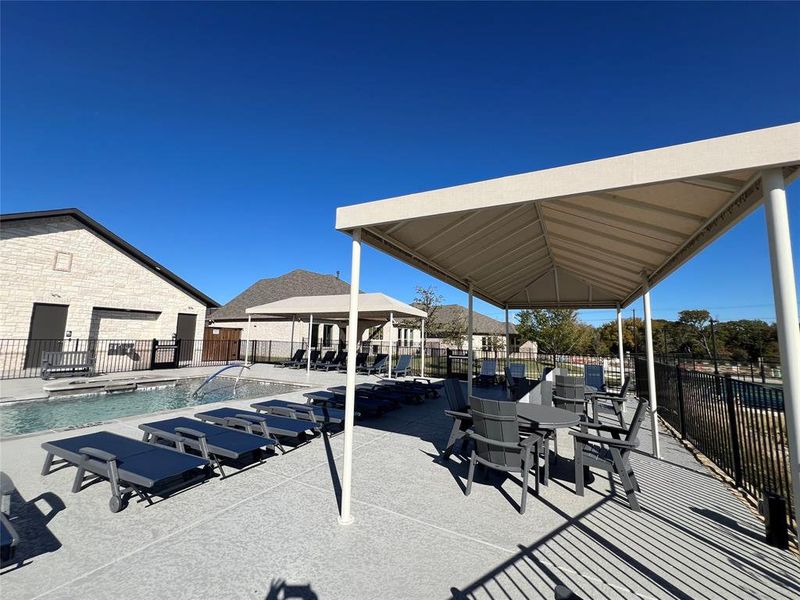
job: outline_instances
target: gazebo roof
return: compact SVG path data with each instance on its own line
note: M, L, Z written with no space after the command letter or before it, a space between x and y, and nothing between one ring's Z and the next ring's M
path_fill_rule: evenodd
M281 300L246 309L246 313L268 318L283 319L288 317L301 318L312 316L316 319L335 321L345 321L349 318L350 294L335 295L301 296L288 298ZM391 314L396 318L427 318L426 312L381 293L361 293L359 297L359 320L380 322L389 320Z
M627 305L641 295L644 276L652 287L753 210L762 199L760 172L769 168L781 168L788 183L800 173L800 122L733 135L338 208L336 228L347 233L361 227L363 241L461 289L472 283L475 295L492 304L511 308L542 307L610 308Z

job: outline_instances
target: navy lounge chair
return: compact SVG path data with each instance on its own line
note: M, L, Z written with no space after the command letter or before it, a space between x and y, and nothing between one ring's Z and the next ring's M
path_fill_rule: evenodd
M315 361L312 361L311 368L313 369L317 369L332 362L336 356L336 351L329 350Z
M94 475L93 479L107 479L111 486L112 496L109 502L110 510L115 513L124 509L131 494L135 493L141 498L151 503L150 496L156 493L166 493L184 484L202 468L204 476L211 462L207 459L182 453L173 449L144 442L109 432L103 431L44 443L42 447L47 453L41 475L49 474L53 465L66 463L78 467L72 489L73 494L82 489L86 470Z
M292 411L298 419L304 418L319 425L335 424L341 424L344 420L344 411L338 409L307 404L296 403L282 400L272 399L251 404L252 408L259 412L263 412L275 414L281 414L275 411Z
M284 450L279 438L285 437L298 439L307 435L313 436L319 428L315 422L307 419L300 419L291 416L275 414L265 415L243 409L227 407L196 413L195 418L214 424L235 429L243 429L248 433L260 435L274 441L284 453Z
M492 359L486 359L481 362L481 371L474 379L475 386L494 385L497 381L497 361Z
M139 428L144 432L143 441L173 443L178 451L185 452L189 449L199 453L202 457L211 461L219 469L221 476L226 477L220 461L224 458L237 461L254 458L258 460L262 459L264 450L270 449L277 443L272 439L267 439L262 436L218 426L185 417L177 417L148 423L140 424Z
M302 359L298 361L293 361L292 363L287 365L290 368L299 369L307 367L309 361ZM319 360L320 355L320 351L316 350L312 350L310 353L310 364L312 365Z
M290 367L294 366L303 362L303 358L305 354L305 349L297 349L294 354L290 360L283 363L279 366L286 367Z
M340 369L342 366L346 366L347 352L339 352L335 357L335 358L327 363L322 364L318 364L315 368L318 370L322 370L327 371Z
M366 365L356 369L358 373L370 375L373 374L378 374L388 369L388 354L377 354L372 364L368 366Z
M366 366L366 364L368 357L368 353L360 352L356 354L356 361L355 359L356 367L356 372L359 372L359 369ZM342 361L339 367L339 371L347 371L347 364L346 359Z
M355 396L355 407L357 416L365 415L380 416L392 409L394 405L388 401L376 399L370 396L367 391L356 389ZM316 405L325 406L332 406L344 410L345 404L345 398L344 385L341 389L324 391L308 392L303 395Z
M406 377L411 369L411 365L412 355L400 355L395 365L392 370L392 375L395 377Z
M15 492L15 487L12 480L4 473L0 471L0 563L4 563L10 560L14 556L19 540L19 536L15 529L10 521L10 507L11 495Z

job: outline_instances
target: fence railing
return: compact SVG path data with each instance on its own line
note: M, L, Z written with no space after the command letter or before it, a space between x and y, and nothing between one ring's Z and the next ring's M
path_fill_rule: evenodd
M306 341L260 340L219 340L87 339L43 340L1 339L0 344L0 379L41 377L41 356L46 352L69 351L88 352L93 359L95 373L106 373L148 370L156 368L214 366L244 360L259 363L279 363L287 361L297 349L307 349ZM502 375L507 362L524 364L527 378L538 378L546 367L560 366L576 374L582 373L585 365L604 364L607 384L613 387L621 384L619 360L613 357L562 355L549 355L526 351L512 352L506 362L505 350L474 349L474 375L480 374L481 364L487 360L494 361L498 374ZM391 349L393 356L412 355L411 371L420 375L424 363L424 374L433 377L467 377L467 352L433 345L426 345L424 358L419 345L410 346L397 343ZM378 339L360 343L360 351L368 353L371 361L377 354L389 354L389 343ZM326 346L319 344L313 348L323 353L328 350L339 351L338 346ZM625 375L634 376L633 360L626 360Z
M782 388L739 380L729 376L720 376L704 372L689 370L673 364L655 363L656 391L659 415L681 436L712 461L733 480L736 486L757 501L769 495L778 496L786 500L790 520L794 520L792 489L788 445ZM640 358L635 361L637 377L637 394L649 400L646 363Z

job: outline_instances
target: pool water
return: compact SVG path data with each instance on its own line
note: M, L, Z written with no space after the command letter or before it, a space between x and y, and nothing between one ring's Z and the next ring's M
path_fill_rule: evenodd
M73 428L130 416L236 399L249 399L289 392L300 388L292 385L248 380L240 380L237 385L233 378L220 377L214 380L201 391L197 398L192 397L193 392L203 383L203 378L184 379L163 387L145 388L134 391L110 393L98 393L54 399L12 403L0 406L0 436L10 436L52 429Z

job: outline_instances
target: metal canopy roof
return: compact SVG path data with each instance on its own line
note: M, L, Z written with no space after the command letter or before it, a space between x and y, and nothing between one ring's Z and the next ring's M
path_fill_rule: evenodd
M293 297L245 309L247 313L252 315L256 314L277 319L284 319L289 316L300 318L312 316L319 319L332 321L347 320L349 316L350 294L334 295L304 296ZM427 313L421 310L381 293L361 293L359 297L359 319L363 321L372 321L381 322L388 321L391 314L396 318L427 318Z
M761 170L780 167L788 183L800 173L800 122L786 125L609 158L338 208L336 228L347 233L359 227L365 242L465 291L471 281L475 295L495 305L512 308L543 307L608 308L628 305L641 294L644 276L654 286L754 209L762 199Z

